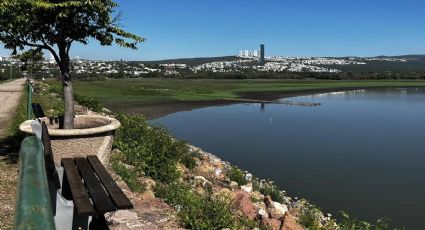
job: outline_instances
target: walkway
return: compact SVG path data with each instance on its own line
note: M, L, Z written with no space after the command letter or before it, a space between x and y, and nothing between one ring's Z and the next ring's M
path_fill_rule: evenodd
M18 176L18 163L17 165L19 146L14 141L6 137L7 136L10 123L15 115L15 112L20 99L24 91L25 79L18 79L10 82L0 83L0 205L0 230L12 229L13 225L14 209L16 197L16 191Z
M10 124L11 118L15 117L16 108L19 102L21 96L24 91L24 88L26 80L24 79L18 79L9 82L1 83L0 86L0 138L6 135Z

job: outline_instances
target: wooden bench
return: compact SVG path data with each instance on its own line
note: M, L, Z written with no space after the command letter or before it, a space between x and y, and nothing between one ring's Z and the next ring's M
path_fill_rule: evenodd
M31 104L33 113L36 119L37 118L41 118L45 117L45 114L40 104L38 103L33 103Z
M133 205L114 180L100 161L97 156L86 156L88 157L64 158L60 160L64 170L62 186L62 196L65 198L74 202L74 211L78 216L82 217L93 216L92 222L96 227L90 225L91 229L107 229L103 214L114 211L125 209L132 209ZM44 121L42 123L42 140L44 148L46 171L53 187L56 189L60 188L59 177L54 162L50 138L47 127Z

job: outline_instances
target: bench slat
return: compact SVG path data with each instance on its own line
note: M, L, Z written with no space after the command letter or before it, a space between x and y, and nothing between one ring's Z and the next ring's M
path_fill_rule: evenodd
M38 103L33 103L31 104L33 113L36 118L40 118L45 117L45 116L44 112L40 104Z
M88 156L87 158L92 167L105 188L118 209L129 209L133 208L133 205L128 198L110 175L106 169L100 161L97 156Z
M91 195L92 200L97 211L101 214L108 212L115 211L117 210L115 206L99 180L96 175L86 158L78 157L79 158L74 158L75 162L80 173Z
M52 179L56 189L58 189L61 187L60 184L59 176L55 166L51 144L50 135L49 137L48 129L44 121L42 123L42 141L44 149L44 155L46 171L49 177Z
M88 194L85 188L81 178L77 170L77 168L72 158L62 158L61 163L64 168L66 179L69 183L69 187L64 182L63 190L69 189L71 192L75 207L78 215L81 216L91 216L95 214L93 206L91 202Z

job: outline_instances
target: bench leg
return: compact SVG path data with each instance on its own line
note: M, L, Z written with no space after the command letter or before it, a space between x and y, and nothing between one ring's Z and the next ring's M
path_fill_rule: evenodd
M90 221L89 229L109 230L106 219L105 220L104 215L101 214L93 218L91 222Z

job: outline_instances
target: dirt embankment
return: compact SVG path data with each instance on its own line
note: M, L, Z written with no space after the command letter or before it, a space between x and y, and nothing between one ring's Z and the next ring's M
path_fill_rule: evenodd
M185 111L212 106L219 106L242 103L241 100L235 99L236 100L228 99L218 99L214 100L184 101L159 102L148 104L137 104L137 103L117 105L110 105L106 104L105 106L115 112L124 112L134 114L144 114L149 119L153 119L168 115L176 112ZM310 89L304 90L265 92L243 92L239 93L240 99L262 100L267 101L271 101L279 99L300 96L322 93L325 93L339 91L345 91L375 88L384 88L382 87L345 87L343 88Z

